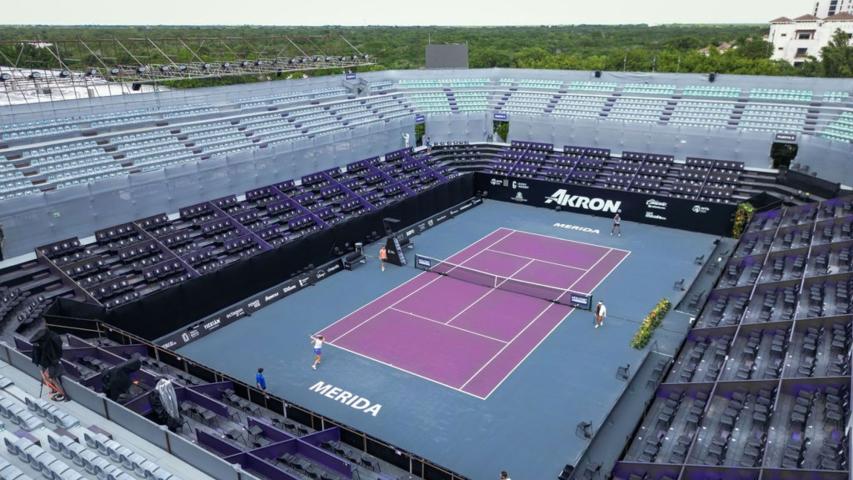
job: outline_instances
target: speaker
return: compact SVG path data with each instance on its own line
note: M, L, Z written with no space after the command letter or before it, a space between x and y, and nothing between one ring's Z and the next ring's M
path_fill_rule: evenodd
M601 78L602 74L602 72L600 71L595 71L595 78Z
M134 91L139 91L141 88L141 83L137 82L133 82L131 88Z
M717 73L713 72L711 73L710 73L708 77L708 81L712 83L715 82Z

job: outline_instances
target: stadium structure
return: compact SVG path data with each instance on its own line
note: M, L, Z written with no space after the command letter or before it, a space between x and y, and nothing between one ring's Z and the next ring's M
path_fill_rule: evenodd
M0 419L5 425L0 478L105 479L487 479L505 470L516 478L655 480L848 480L853 286L852 106L850 80L494 69L381 72L16 105L0 109L0 223L5 240L0 275ZM71 402L48 402L38 388L43 379L52 391L57 381ZM312 370L310 337L326 339L322 363ZM601 329L592 325L598 301L609 310ZM264 367L268 388L262 391L253 376ZM44 363L46 344L57 349L56 361ZM382 245L388 256L381 270L376 256Z

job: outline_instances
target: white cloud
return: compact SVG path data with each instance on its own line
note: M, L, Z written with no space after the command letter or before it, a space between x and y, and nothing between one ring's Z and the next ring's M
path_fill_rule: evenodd
M427 2L405 2L398 0L309 0L137 0L41 0L36 8L20 5L4 8L0 22L7 24L54 24L69 25L92 24L123 25L236 25L247 24L270 25L502 25L666 23L763 23L779 16L796 16L813 10L813 0L613 0L602 2L586 0L526 0L522 2L502 2L479 0L431 0Z

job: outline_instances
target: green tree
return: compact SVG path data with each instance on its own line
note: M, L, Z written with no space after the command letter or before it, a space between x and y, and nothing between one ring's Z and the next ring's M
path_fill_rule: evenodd
M823 75L827 77L853 77L853 46L850 45L850 35L839 29L834 34L830 43L821 50Z

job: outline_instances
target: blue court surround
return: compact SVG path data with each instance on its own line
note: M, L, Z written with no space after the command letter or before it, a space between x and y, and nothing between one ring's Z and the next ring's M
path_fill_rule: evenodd
M642 317L664 296L677 303L683 294L672 287L679 278L687 278L688 285L701 268L693 259L712 252L714 236L623 222L623 237L611 237L609 219L490 201L415 238L415 249L408 251L409 261L415 252L443 259L501 226L519 230L629 250L633 253L596 289L595 298L604 300L609 308L605 327L595 330L590 312L574 311L514 372L487 400L480 400L330 346L325 347L323 363L317 371L311 370L312 352L308 336L420 273L412 267L388 267L381 273L376 259L378 244L367 246L368 264L333 276L180 349L181 354L253 384L256 368L264 367L270 392L304 406L422 456L473 479L495 478L503 468L517 478L538 479L555 478L566 463L575 464L590 442L574 435L577 422L591 421L598 428L627 384L616 379L616 368L627 363L637 365L645 353L630 348L628 344ZM320 380L382 405L377 416L350 407L310 390ZM675 338L689 326L664 324L655 338ZM599 231L598 233L565 228L566 224Z

